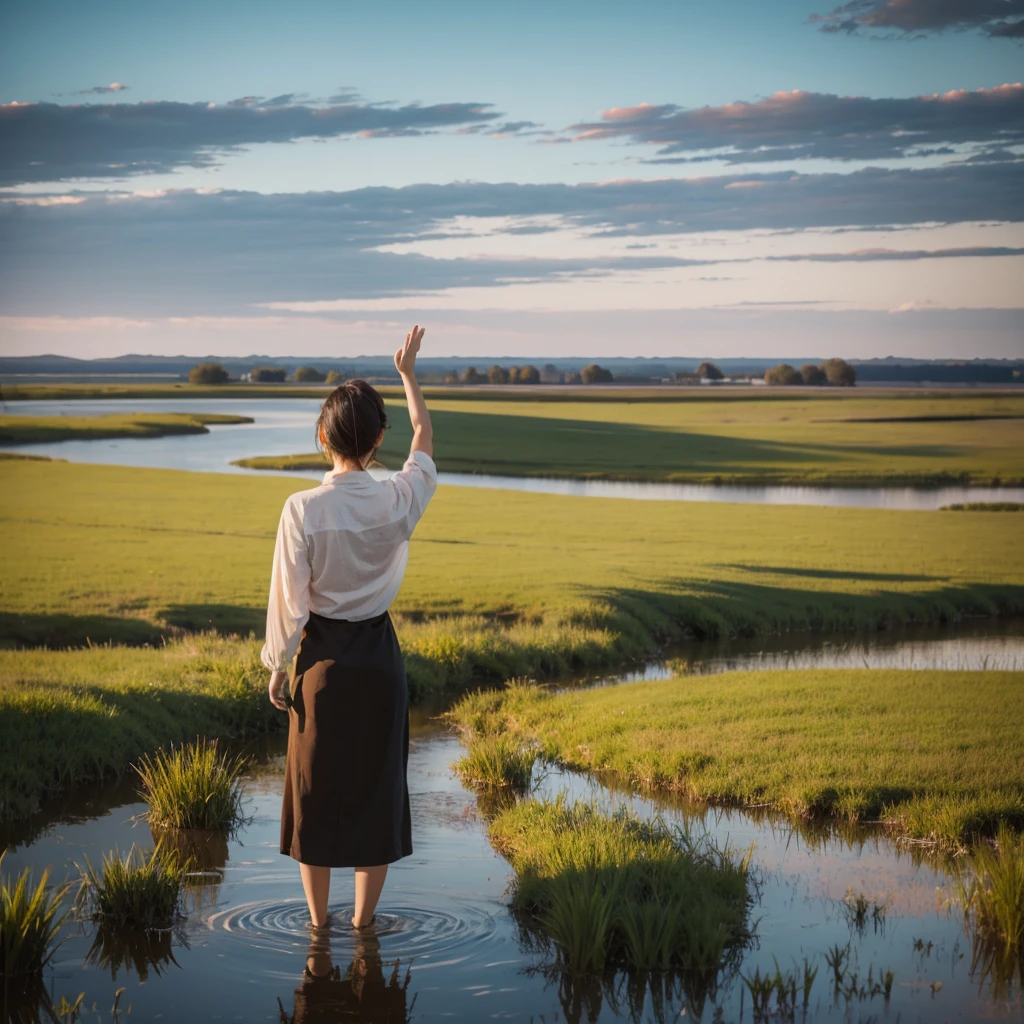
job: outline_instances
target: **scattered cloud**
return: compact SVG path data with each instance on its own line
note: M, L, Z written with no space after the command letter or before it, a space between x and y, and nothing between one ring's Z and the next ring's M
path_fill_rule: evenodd
M808 20L819 25L821 31L828 33L867 34L877 37L886 35L916 38L948 31L979 31L992 38L1024 38L1024 0L851 0L824 14L813 14Z
M427 238L486 236L486 227L458 231L460 219L567 231L587 239L622 238L632 245L658 241L659 236L759 230L772 232L968 221L1024 221L1024 176L1014 164L985 164L900 171L872 169L851 173L762 175L763 188L729 189L730 178L634 180L579 185L464 182L332 192L270 195L226 190L162 190L145 193L76 193L72 202L46 203L47 197L0 194L0 233L9 243L0 248L0 309L9 314L33 315L41 309L65 315L225 315L261 303L309 303L332 299L371 300L571 278L592 279L627 271L787 260L825 263L1021 256L1023 250L1012 246L861 249L756 257L740 250L702 259L680 258L678 252L650 250L559 256L554 246L531 250L540 256L484 255L443 258L409 250L409 243Z
M98 95L122 92L128 90L130 86L117 82L113 82L107 85L96 86L78 91L73 95Z
M906 98L875 98L817 93L798 90L777 92L762 100L691 109L669 104L612 108L603 112L600 122L572 124L573 141L620 139L658 148L650 163L686 163L711 159L740 163L818 159L857 161L903 158L929 152L956 153L951 147L977 145L1002 149L1024 143L1024 84L1017 82L972 91L964 90Z
M486 103L462 102L428 105L359 104L348 100L342 104L315 105L301 100L298 94L285 94L267 100L247 95L224 104L160 102L90 104L18 103L0 105L0 186L89 178L123 178L148 173L167 173L183 167L209 167L217 164L225 153L252 144L343 137L376 138L414 136L470 125L489 125L502 117Z

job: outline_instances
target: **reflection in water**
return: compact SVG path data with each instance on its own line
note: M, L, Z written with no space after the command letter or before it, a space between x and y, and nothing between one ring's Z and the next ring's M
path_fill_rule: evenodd
M99 925L86 958L86 964L110 972L111 980L116 980L122 970L129 973L133 970L140 982L146 982L151 969L156 976L166 973L171 964L180 969L181 965L174 957L173 948L176 943L187 950L189 946L181 926L170 929L150 930L133 930Z
M411 980L411 968L407 965L403 974L401 960L383 961L380 950L380 940L372 927L357 932L351 962L343 975L340 966L333 964L329 929L313 929L302 980L294 995L294 1011L290 1016L279 999L280 1024L311 1024L315 1022L362 1021L374 1024L406 1024L411 1018L415 997L409 1003L408 990Z

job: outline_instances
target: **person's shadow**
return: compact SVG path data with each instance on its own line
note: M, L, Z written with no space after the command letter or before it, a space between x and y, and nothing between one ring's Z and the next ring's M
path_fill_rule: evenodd
M369 1024L408 1024L415 1000L409 1002L407 992L411 979L411 969L407 966L402 976L400 961L384 962L380 954L380 941L371 927L357 933L352 960L345 974L332 960L328 929L313 932L301 983L294 993L294 1012L289 1016L279 998L280 1024L315 1024L340 1021L357 1021Z

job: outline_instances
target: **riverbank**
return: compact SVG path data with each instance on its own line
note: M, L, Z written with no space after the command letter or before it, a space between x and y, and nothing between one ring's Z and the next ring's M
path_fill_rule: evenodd
M710 804L765 807L789 816L882 822L893 835L958 850L979 836L992 834L1000 821L1024 828L1024 709L1019 672L833 670L793 672L739 672L555 693L534 685L519 685L465 696L450 713L453 721L470 737L512 736L537 744L543 757L571 769L611 777L640 790L667 790Z
M231 414L191 413L141 414L136 413L90 416L46 416L0 415L0 444L17 445L49 443L73 440L95 440L121 438L151 438L168 436L209 433L208 425L252 424L253 417Z
M259 661L257 645L205 635L155 648L95 646L79 650L0 651L0 821L21 818L33 813L47 798L88 782L121 776L143 754L200 736L227 738L269 731L283 726L287 718L269 704L266 691L267 673Z

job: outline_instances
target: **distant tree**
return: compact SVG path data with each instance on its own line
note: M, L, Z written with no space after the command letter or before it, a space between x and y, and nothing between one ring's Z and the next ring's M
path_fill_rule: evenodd
M587 384L592 384L611 383L613 380L612 372L596 364L590 364L582 369L580 373L582 383Z
M521 384L534 385L540 383L540 375L538 369L532 365L528 364L519 368L517 383Z
M826 361L822 368L830 385L849 387L856 386L856 373L855 368L841 358L833 358Z
M212 362L207 362L196 365L189 371L189 383L196 385L213 385L226 383L229 379L229 375L226 369L220 363Z
M487 376L488 382L495 385L507 384L509 381L509 375L506 369L498 365L494 365L489 368Z
M450 372L445 375L444 380L445 385L455 385L459 383L459 378L457 374L453 372Z
M550 384L557 384L562 382L562 376L556 365L548 363L541 368L540 375L540 379L541 383Z
M806 364L801 367L800 372L804 384L814 386L821 386L828 383L826 372L822 367L814 364Z
M563 377L564 383L569 384L580 384L580 373L574 370L567 370Z
M697 371L677 371L674 376L675 380L681 384L692 385L699 384L700 377Z
M300 366L294 372L293 377L294 381L304 383L323 383L326 379L326 375L321 371L314 367L306 366Z
M461 383L471 385L481 384L485 382L486 378L478 372L475 367L471 366L465 369L461 375Z
M769 385L774 385L789 386L803 384L803 379L799 371L789 364L781 363L765 372L764 380Z
M508 375L508 382L511 384L515 384L519 382L519 376L520 368L517 366L512 366L507 369Z
M340 371L331 369L327 374L325 384L335 387L345 382L345 377Z
M696 371L698 378L704 378L716 381L723 379L724 375L720 368L716 364L706 361L700 364Z
M257 383L277 383L284 382L287 374L285 368L272 366L256 366L250 372L250 381Z

